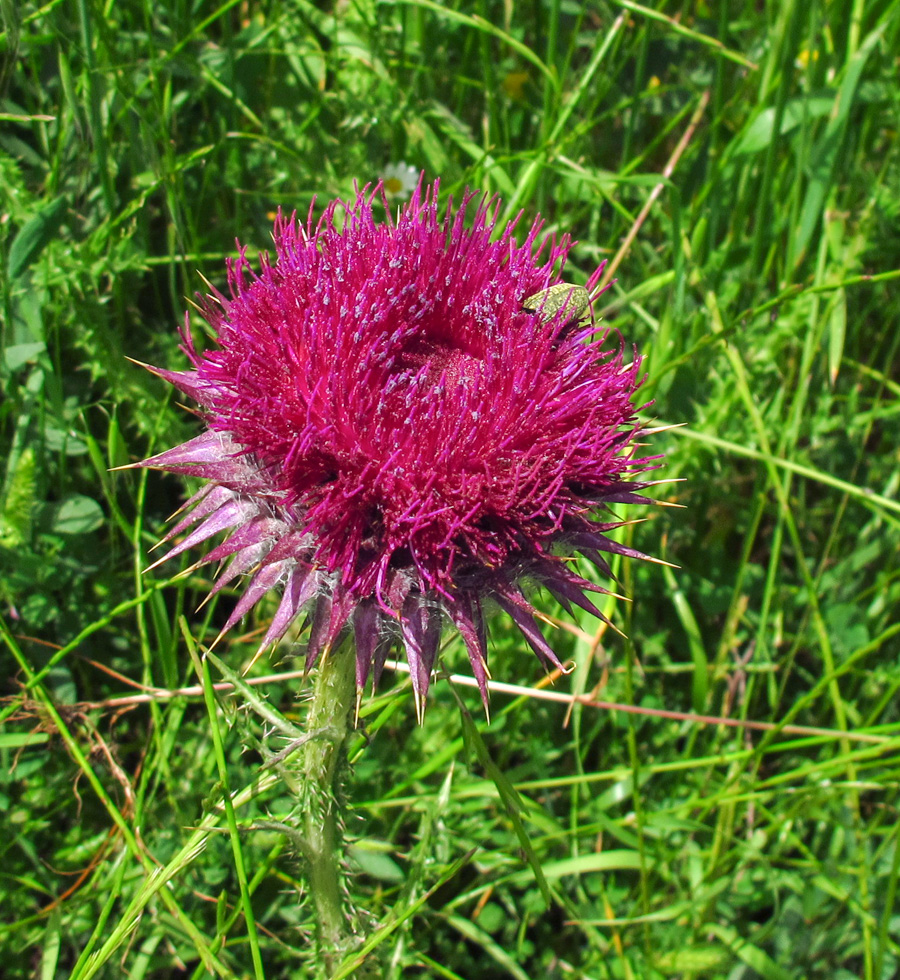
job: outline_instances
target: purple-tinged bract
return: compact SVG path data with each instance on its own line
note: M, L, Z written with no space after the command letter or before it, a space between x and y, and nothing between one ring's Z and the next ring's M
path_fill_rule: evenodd
M424 702L445 616L460 633L485 699L487 675L484 603L490 600L508 613L542 661L560 664L539 628L522 584L543 586L568 608L574 603L600 616L584 591L605 591L579 576L568 559L577 550L608 576L607 554L638 555L605 535L621 525L606 505L647 502L633 478L653 462L633 457L637 428L632 397L640 383L638 356L626 363L618 334L597 336L595 325L523 308L524 300L557 283L571 242L542 239L539 219L519 245L511 225L495 236L498 202L468 194L458 208L438 209L438 185L418 190L395 220L376 221L377 192L362 191L352 203L332 202L317 223L277 217L274 232L276 258L254 272L243 251L227 268L231 298L215 293L201 300L203 315L216 332L218 348L200 353L185 318L182 347L193 368L179 372L150 368L199 403L207 426L202 435L139 464L208 479L166 540L188 532L166 559L224 531L228 536L199 563L229 560L212 591L248 575L223 634L275 587L283 596L260 649L280 639L303 610L311 613L307 663L311 666L351 623L355 636L359 690L373 668L376 681L392 638L399 636L407 654L419 712ZM586 285L596 293L600 269Z

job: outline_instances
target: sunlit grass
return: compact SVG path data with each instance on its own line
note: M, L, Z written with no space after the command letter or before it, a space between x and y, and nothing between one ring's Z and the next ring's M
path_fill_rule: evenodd
M125 358L184 368L175 329L204 276L220 287L235 237L266 250L273 212L348 195L403 160L458 197L467 186L501 194L504 216L543 214L549 230L579 239L565 278L581 284L603 258L611 261L602 317L645 357L646 418L662 429L650 446L666 457L657 496L678 504L622 531L624 541L680 567L631 562L615 567L629 602L611 598L603 609L628 638L543 602L547 636L574 670L549 684L502 614L491 620L491 670L496 682L552 690L569 703L498 689L488 724L475 693L438 678L421 728L404 674L390 672L363 706L346 789L353 897L370 915L370 976L888 980L898 972L898 599L900 172L896 67L900 4L615 4L364 2L346 4L63 1L3 3L0 150L2 289L0 576L5 700L0 707L0 944L4 977L252 977L278 978L308 975L310 920L301 870L276 824L292 802L267 758L304 730L304 682L290 641L240 679L275 606L252 618L198 677L178 623L202 646L214 638L233 600L227 596L195 612L210 583L203 572L143 575L166 518L185 497L181 482L155 474L107 471L187 438L197 424L159 383ZM448 636L446 671L464 670L465 652Z

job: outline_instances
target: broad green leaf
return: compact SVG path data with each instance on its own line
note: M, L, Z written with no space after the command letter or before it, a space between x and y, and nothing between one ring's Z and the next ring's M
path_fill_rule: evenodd
M7 485L3 496L0 514L0 543L8 547L16 547L28 542L31 536L32 518L36 492L37 466L34 452L30 447L26 447L18 458L13 471L7 474Z
M81 436L57 426L47 425L44 431L45 444L48 451L55 453L64 452L66 456L75 457L84 455L89 452L88 447Z
M104 521L104 514L99 504L91 498L81 495L72 495L64 500L57 508L52 523L52 529L55 533L67 535L77 535L89 533L100 527Z
M386 853L382 850L364 846L365 842L360 842L347 848L347 856L361 872L380 881L392 883L397 883L405 880L405 874L398 864Z
M7 274L10 279L16 279L32 264L46 245L55 235L62 221L66 208L66 199L60 196L44 207L21 228L14 238L10 247L7 268Z
M44 732L10 732L6 733L0 733L0 749L18 749L47 743L50 739L49 734Z
M776 113L774 108L770 107L762 111L755 117L736 142L732 152L736 155L757 153L766 148L772 140ZM780 135L785 135L808 120L826 116L833 105L833 97L811 97L792 100L786 104L780 128Z
M580 875L619 869L626 870L641 870L640 856L638 852L625 849L612 849L596 853L592 853L577 857L544 864L542 870L547 880L555 880L570 875ZM528 870L514 876L514 880L528 880L532 877Z
M11 372L16 371L28 363L36 360L39 355L45 351L46 345L42 342L30 342L11 345L6 348L3 354L7 370Z
M829 377L832 387L835 383L840 369L846 336L847 316L846 290L842 287L836 291L830 307L828 325L828 359Z
M720 946L705 945L686 948L669 952L658 957L654 964L660 971L667 975L704 972L723 968L733 958L733 954Z
M55 980L61 944L62 932L61 924L62 916L59 906L55 906L48 919L41 948L41 959L40 980Z

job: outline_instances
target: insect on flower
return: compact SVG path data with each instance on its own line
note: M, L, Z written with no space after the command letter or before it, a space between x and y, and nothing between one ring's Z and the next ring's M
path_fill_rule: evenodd
M522 304L523 310L538 313L544 322L549 322L559 311L564 310L566 314L564 322L575 320L579 324L592 320L591 304L588 290L581 286L563 282L540 291L526 298Z

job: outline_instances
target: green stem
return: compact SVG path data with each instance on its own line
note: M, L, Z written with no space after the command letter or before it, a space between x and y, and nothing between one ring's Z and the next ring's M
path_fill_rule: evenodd
M344 759L345 742L353 727L351 714L355 701L355 658L352 643L345 643L329 652L320 660L307 722L310 739L303 748L300 769L301 826L310 890L316 912L319 961L327 976L331 975L353 944L351 921L344 907L344 889L341 876L342 821L336 794L337 783Z

